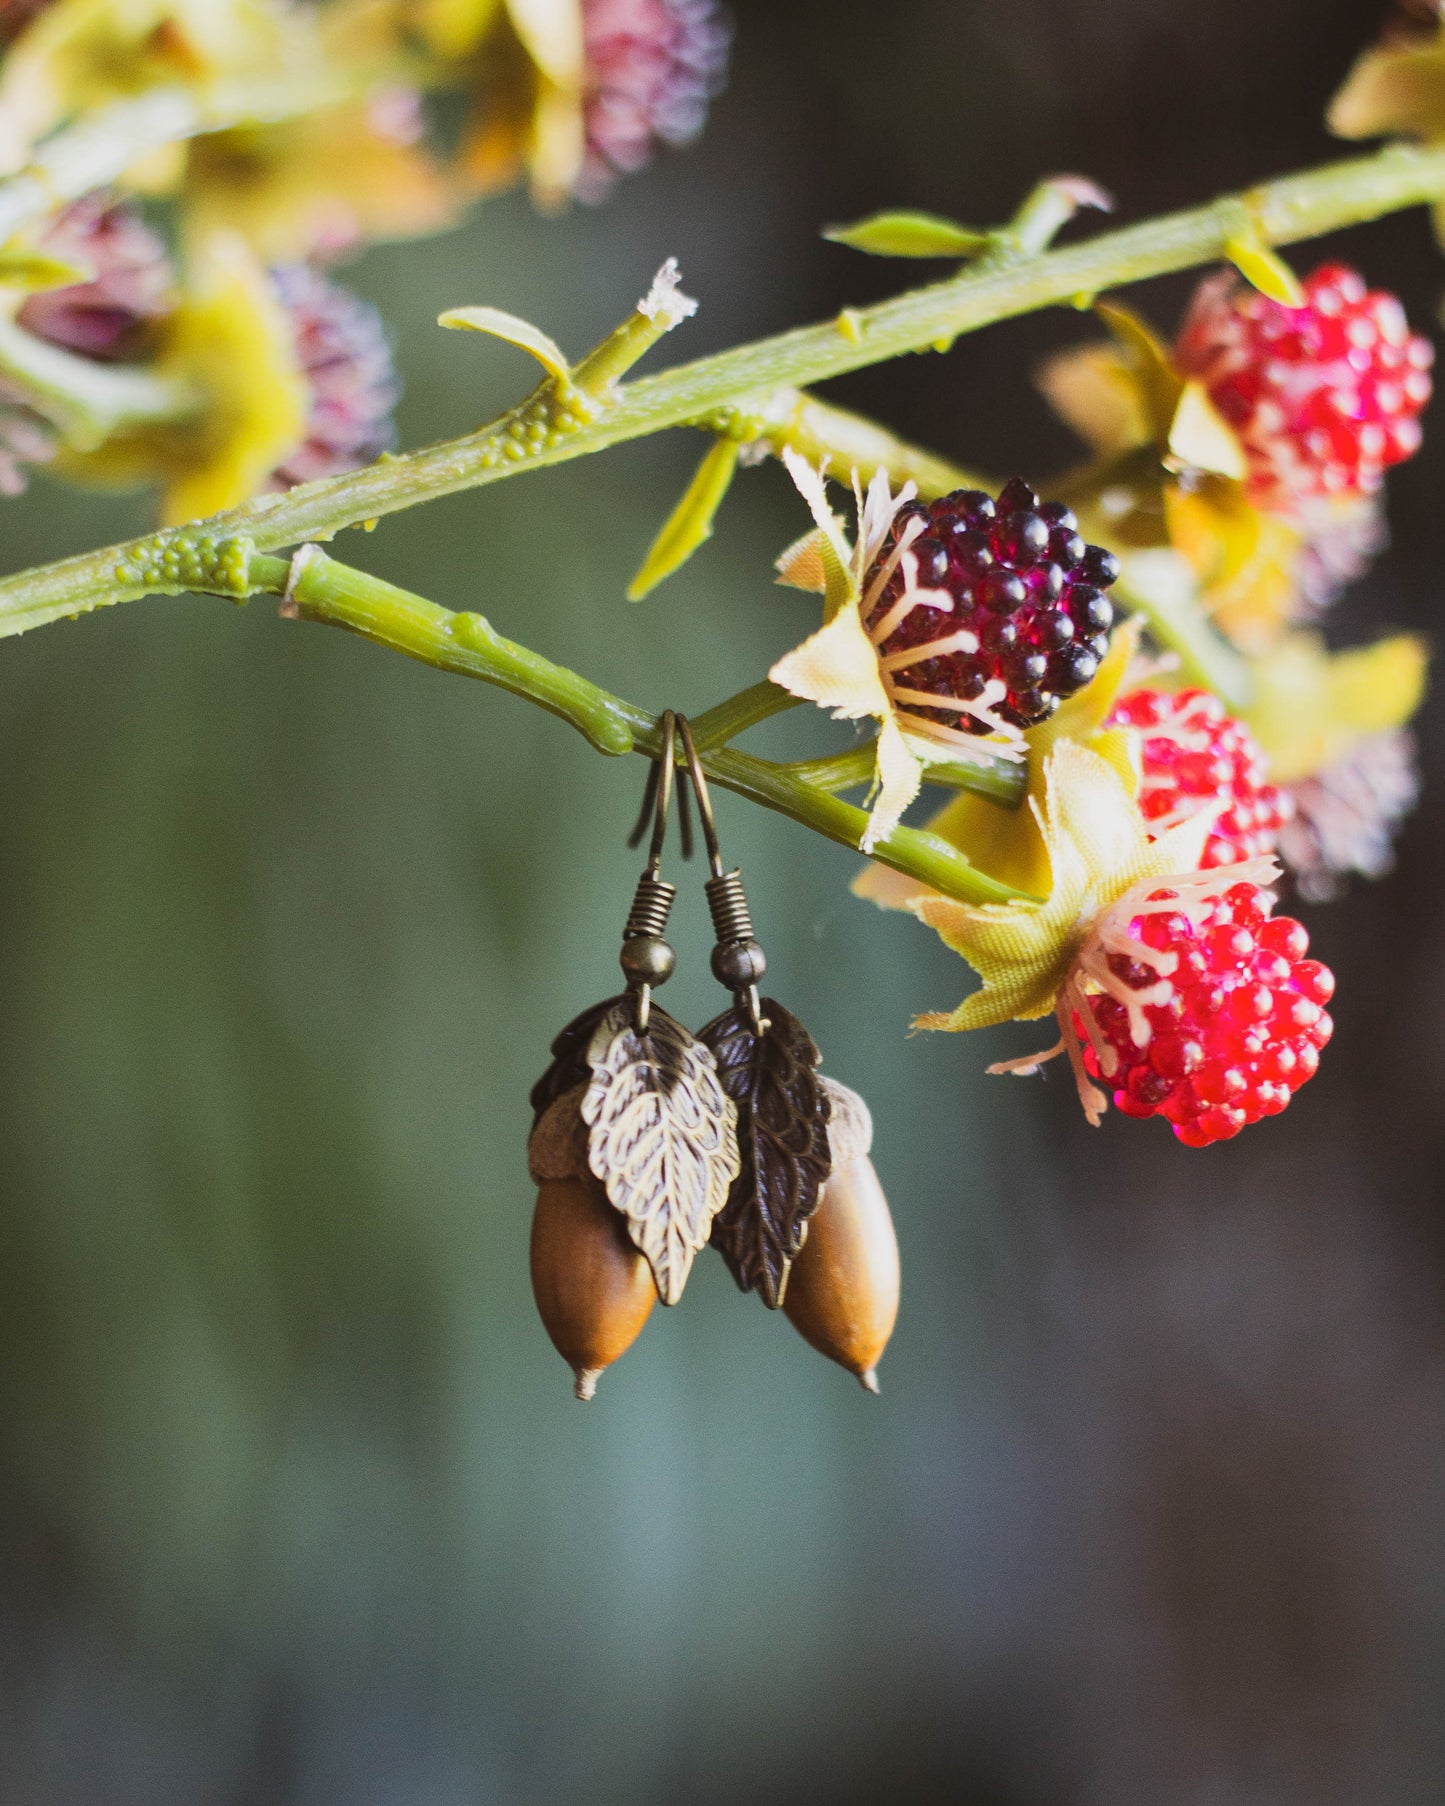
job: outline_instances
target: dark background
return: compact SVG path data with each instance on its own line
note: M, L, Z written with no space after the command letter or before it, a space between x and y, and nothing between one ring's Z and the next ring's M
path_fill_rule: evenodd
M745 866L779 994L811 1024L833 1073L868 1094L905 1259L904 1312L874 1401L733 1286L712 1257L583 1410L531 1310L524 1096L557 1025L608 988L637 858L622 847L643 777L517 701L251 605L159 600L4 643L0 672L0 1792L4 1806L722 1806L933 1806L1406 1806L1440 1799L1445 1657L1445 1292L1440 1264L1441 738L1438 707L1423 716L1427 789L1393 878L1308 918L1340 981L1335 1045L1288 1115L1204 1154L1177 1149L1161 1124L1083 1125L1067 1083L986 1078L1032 1031L905 1039L911 1013L957 1002L967 974L923 929L849 898L854 859L778 818L721 800L726 851ZM667 349L687 356L879 295L914 273L821 243L817 228L892 203L997 221L1041 174L1079 170L1116 191L1125 220L1333 154L1318 118L1380 8L1304 0L739 1L735 78L700 146L629 182L606 209L545 222L513 196L443 240L371 252L348 278L387 310L406 380L405 444L469 428L532 380L513 352L435 331L442 307L482 300L532 316L574 353L597 338L674 252L703 308ZM677 435L388 520L344 554L537 646L648 705L699 709L753 678L814 621L809 602L771 587L769 561L803 519L776 466L740 479L713 544L641 608L621 591L698 452ZM1089 332L1061 310L836 385L833 394L972 464L1039 477L1074 455L1028 380L1043 353ZM1390 484L1395 546L1336 613L1343 637L1436 624L1443 459L1427 423L1426 451ZM42 482L3 514L7 568L139 530L145 502L74 497ZM1419 212L1332 243L1429 323L1445 280ZM678 914L685 962L668 1004L694 1022L714 1009L697 875ZM802 711L753 737L758 750L824 751L843 732ZM1138 296L1166 327L1189 292L1184 277Z

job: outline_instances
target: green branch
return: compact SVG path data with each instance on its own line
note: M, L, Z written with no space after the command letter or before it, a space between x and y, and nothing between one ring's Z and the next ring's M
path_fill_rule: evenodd
M1445 199L1445 149L1391 147L1373 156L1285 177L1239 194L998 267L981 266L886 301L639 380L579 407L577 394L549 381L518 407L478 432L275 496L259 497L197 528L212 538L246 535L264 550L330 537L343 528L441 496L564 461L677 425L705 423L719 411L916 351L945 347L962 333L1057 303L1084 304L1106 289L1221 259L1241 239L1284 245L1406 207ZM59 617L150 593L117 574L133 567L146 542L133 541L0 581L0 633L17 632Z
M373 576L338 563L313 546L290 561L249 553L231 543L230 579L222 593L235 596L259 592L282 596L282 614L342 628L438 668L494 684L541 706L576 727L598 751L614 755L634 751L653 757L661 750L660 719L496 633L481 615L450 611ZM708 778L857 851L867 826L868 814L801 780L786 767L723 747L702 755ZM900 827L873 851L872 857L949 895L968 902L1004 902L1021 894L979 872L957 848L926 832ZM712 710L714 736L721 714Z

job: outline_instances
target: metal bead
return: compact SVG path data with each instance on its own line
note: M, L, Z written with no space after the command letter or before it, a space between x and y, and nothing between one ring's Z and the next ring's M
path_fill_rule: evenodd
M746 940L717 945L714 949L711 958L712 971L720 983L735 991L754 985L762 978L766 970L766 958L762 949L755 940Z
M661 985L672 975L676 964L676 955L669 943L659 937L648 935L635 935L624 940L619 957L623 972L630 984Z

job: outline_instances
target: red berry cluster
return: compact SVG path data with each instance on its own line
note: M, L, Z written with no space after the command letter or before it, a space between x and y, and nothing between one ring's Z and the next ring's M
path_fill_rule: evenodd
M1175 362L1182 374L1200 378L1219 411L1239 434L1249 461L1251 487L1274 505L1292 505L1311 497L1367 494L1379 489L1385 467L1412 456L1422 440L1418 416L1431 393L1432 347L1425 338L1411 333L1400 301L1388 292L1368 290L1363 278L1347 265L1326 263L1304 282L1305 305L1292 309L1253 291L1243 292L1228 278L1202 284L1175 348Z
M1115 1106L1130 1117L1165 1116L1181 1143L1204 1147L1286 1107L1294 1091L1313 1076L1333 1025L1324 1007L1334 992L1333 973L1307 957L1308 934L1299 921L1270 915L1273 898L1254 883L1240 882L1201 906L1176 907L1178 892L1155 890L1129 924L1130 935L1151 957L1137 960L1117 952L1108 955L1108 966L1129 1001L1111 992L1087 998L1093 1033L1076 1010L1073 1029L1086 1043L1083 1054L1089 1074L1112 1085Z
M929 504L914 501L901 508L864 584L865 621L900 705L930 721L982 735L996 725L989 713L1020 729L1047 718L1061 701L1091 681L1108 649L1114 607L1103 592L1120 574L1115 555L1080 538L1076 516L1062 503L1043 503L1022 479L1014 479L994 498L981 491L959 490ZM951 699L977 712L947 706Z
M1206 843L1201 864L1207 870L1275 852L1280 831L1293 812L1289 796L1266 781L1267 767L1263 751L1246 726L1227 714L1221 702L1207 691L1193 688L1170 694L1148 686L1131 692L1116 703L1110 722L1140 731L1142 773L1139 806L1154 835L1161 834L1216 801L1226 803Z

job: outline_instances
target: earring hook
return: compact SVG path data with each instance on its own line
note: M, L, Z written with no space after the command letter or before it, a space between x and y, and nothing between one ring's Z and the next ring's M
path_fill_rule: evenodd
M725 872L721 858L716 823L706 778L687 718L678 714L675 722L682 742L690 784L695 797L711 872L704 886L716 939L711 962L715 977L746 1004L755 1034L761 1036L771 1024L763 1017L757 984L766 971L766 956L756 940L739 867Z
M648 1032L653 987L666 981L675 967L675 952L663 937L676 889L660 879L660 867L675 779L677 716L669 709L661 719L661 749L650 770L641 814L628 845L637 845L651 812L652 828L647 864L640 877L624 931L620 962L636 1002L636 1028L639 1035Z
M715 821L707 782L687 718L680 714L676 718L677 730L682 742L691 787L695 797L709 862L714 878L724 876Z

